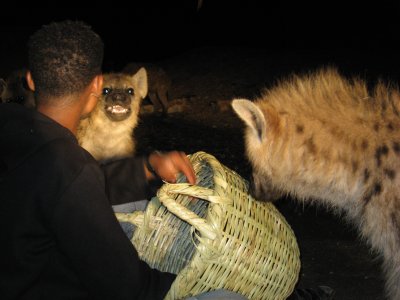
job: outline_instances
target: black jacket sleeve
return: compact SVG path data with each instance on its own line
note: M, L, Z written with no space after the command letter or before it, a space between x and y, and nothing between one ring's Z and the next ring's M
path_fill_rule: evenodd
M161 180L156 180L149 182L146 179L144 169L144 159L144 156L135 157L112 161L100 164L105 176L106 188L106 192L112 206L113 205L121 204L150 198L156 194L157 190L162 184Z
M121 228L104 193L100 170L92 165L86 165L77 177L64 192L55 209L52 220L58 242L84 284L94 299L162 299L169 289L176 275L158 271L150 268L147 264L140 260L135 249Z

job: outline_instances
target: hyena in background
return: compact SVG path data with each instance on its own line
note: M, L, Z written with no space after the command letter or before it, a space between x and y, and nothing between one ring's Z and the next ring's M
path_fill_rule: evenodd
M165 70L161 67L155 64L151 63L135 62L131 62L124 67L122 71L123 73L132 74L136 73L139 69L143 67L146 69L148 78L148 96L151 102L154 106L154 112L161 112L165 115L168 111L169 103L168 93L170 89L171 85L171 81Z
M0 85L4 86L0 94L1 101L4 103L10 102L14 102L25 106L31 108L35 107L34 92L30 90L27 84L26 77L27 70L23 68L15 70L9 74L5 80L1 79Z
M288 194L305 201L313 200L342 211L358 226L362 237L366 238L372 247L382 255L386 280L386 293L391 300L400 299L400 95L397 89L379 82L370 93L364 80L355 78L348 80L341 76L335 69L326 68L312 74L296 76L263 93L261 97L253 102L243 99L232 100L232 108L246 124L245 140L247 156L253 167L253 175L255 195L259 199L271 200L279 195Z
M141 103L147 92L147 77L145 68L140 68L136 74L130 75L119 73L112 73L104 74L104 78L103 91L95 108L91 114L86 118L81 120L77 132L77 136L79 144L94 156L97 160L102 161L130 156L134 155L135 149L135 142L133 132L138 123L138 117Z

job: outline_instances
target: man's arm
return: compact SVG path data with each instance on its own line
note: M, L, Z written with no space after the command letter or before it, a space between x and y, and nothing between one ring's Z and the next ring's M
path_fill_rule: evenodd
M195 184L196 178L193 168L187 156L184 152L174 151L162 153L156 151L145 157L138 157L128 158L110 162L101 166L105 175L106 185L106 190L110 203L113 205L147 199L155 195L156 191L161 185L163 180L173 183L176 181L178 173L183 173L186 177L189 183Z
M104 193L100 172L93 164L85 167L79 175L64 193L55 210L53 220L56 237L61 248L73 265L78 275L84 283L94 299L162 299L169 289L176 275L161 272L152 269L140 259L130 240L126 237L115 216Z
M144 159L143 155L138 157L129 158L113 161L100 165L105 175L106 191L110 204L114 205L137 201L145 199L149 199L154 196L157 190L161 186L162 181L158 179L150 180L147 179L144 166Z

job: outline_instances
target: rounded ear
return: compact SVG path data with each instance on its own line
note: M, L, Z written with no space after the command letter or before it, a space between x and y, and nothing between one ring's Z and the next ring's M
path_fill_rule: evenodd
M33 80L32 75L30 71L27 71L26 76L26 82L28 86L31 91L35 91L35 85Z
M258 137L261 142L265 136L266 130L266 122L265 117L263 113L257 105L251 101L246 99L234 99L231 104L233 109L252 131Z
M132 78L135 88L136 92L140 95L141 98L145 98L148 92L148 82L147 73L144 67L141 67L133 76L132 74Z

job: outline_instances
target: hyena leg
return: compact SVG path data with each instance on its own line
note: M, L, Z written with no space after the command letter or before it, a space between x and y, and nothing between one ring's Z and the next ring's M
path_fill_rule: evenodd
M166 114L169 106L168 95L167 91L163 90L158 92L157 93L158 98L161 103L164 114L165 112Z
M148 95L149 98L154 106L154 111L157 112L161 110L163 110L162 104L161 103L157 96L157 93L153 92L150 92Z

